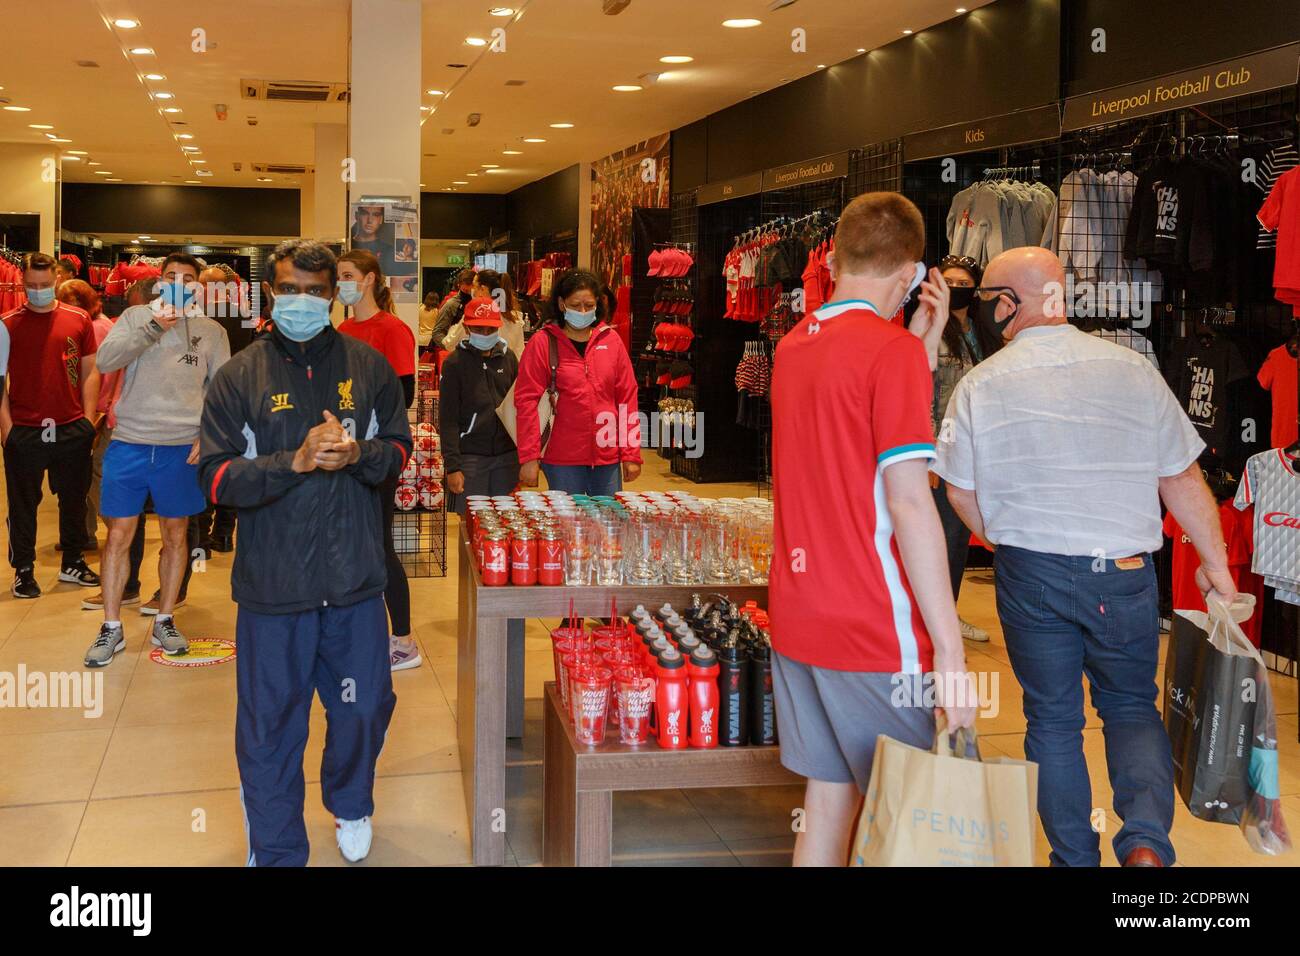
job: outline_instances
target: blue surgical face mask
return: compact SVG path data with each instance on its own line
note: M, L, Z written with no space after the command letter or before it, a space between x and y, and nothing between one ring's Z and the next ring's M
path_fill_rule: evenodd
M585 329L589 327L596 321L597 315L597 311L593 309L591 312L582 312L570 309L566 309L565 314L565 320L568 324L576 329Z
M494 348L501 340L499 332L493 332L489 334L484 334L468 333L467 338L471 346L482 351L488 351Z
M196 294L195 289L186 286L179 282L164 282L160 291L160 298L163 305L176 307L182 310L192 302Z
M359 283L354 280L343 280L338 282L337 287L337 293L340 303L346 306L354 306L360 302L364 297L364 293L359 287Z
M301 342L309 341L330 325L331 300L307 294L282 294L276 296L272 309L272 319L277 329L292 341Z
M26 292L29 304L38 308L43 308L47 307L53 303L55 299L55 290L53 287L41 288L33 288L27 287Z

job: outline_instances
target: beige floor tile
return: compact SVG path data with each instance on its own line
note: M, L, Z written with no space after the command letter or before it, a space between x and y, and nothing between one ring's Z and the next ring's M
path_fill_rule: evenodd
M166 666L144 657L137 670L125 702L118 716L118 727L125 727L215 721L233 721L236 713L236 666L233 661L206 667L185 668Z
M62 866L67 862L87 804L79 802L0 808L0 867L43 867Z
M11 806L85 800L89 797L113 733L107 726L99 729L37 733L0 734L0 806Z
M228 789L237 788L239 784L234 749L234 723L232 719L166 725L119 727L115 731L92 795L94 799Z
M73 866L243 866L248 856L242 809L237 788L150 796L91 800L68 863Z

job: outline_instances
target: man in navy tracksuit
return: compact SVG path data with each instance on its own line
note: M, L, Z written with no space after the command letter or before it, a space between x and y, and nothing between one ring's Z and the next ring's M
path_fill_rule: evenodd
M392 689L384 595L386 576L379 485L401 471L412 449L402 386L385 357L361 341L338 334L328 320L336 282L335 257L324 244L293 239L279 247L267 265L274 330L253 342L219 370L208 389L201 425L200 474L203 488L214 503L238 509L239 531L232 575L232 597L238 605L236 750L250 847L249 865L305 865L309 847L303 819L304 779L302 764L313 692L320 694L328 724L321 774L323 803L335 817L338 845L347 860L361 860L370 850L374 771L396 700Z

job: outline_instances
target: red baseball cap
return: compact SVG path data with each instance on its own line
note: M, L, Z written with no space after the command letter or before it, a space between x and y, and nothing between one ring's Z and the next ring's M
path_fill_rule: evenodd
M462 321L465 326L480 326L497 328L501 327L502 323L500 312L494 300L484 297L472 299L465 306Z

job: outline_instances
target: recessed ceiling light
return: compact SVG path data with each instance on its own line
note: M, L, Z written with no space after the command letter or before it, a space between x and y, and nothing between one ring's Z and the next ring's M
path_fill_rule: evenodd
M256 181L265 183L272 182L272 179L268 177L259 177Z
M470 184L466 181L453 181L453 185L467 185Z
M187 145L181 147L183 151L190 152L200 152L201 148L197 146Z
M472 173L467 173L466 176L471 178L480 176L478 175L480 174L471 172Z
M120 178L111 178L104 181L111 182L120 182L124 181Z
M169 92L159 92L152 94L155 98L164 100L173 99L174 95Z
M762 24L762 20L751 18L737 18L723 21L722 25L727 28L742 29L756 27Z
M489 9L488 11L489 15L499 17L508 17L513 15L516 11L514 8L502 6L497 6Z
M498 164L481 164L481 168L486 170L490 170L500 168Z
M89 163L88 161L88 166L99 166L103 164L97 161L90 161Z
M445 91L437 89L430 89L426 91L426 95L435 96L445 96Z
M18 106L11 106L5 106L3 110L14 112L29 112L32 110L30 108Z
M73 141L72 139L68 138L56 137L52 137L50 141L54 143L69 143Z
M828 65L824 64L818 64L817 67L819 69L826 69Z
M424 188L426 184L422 183L421 183L418 185L422 188Z
M643 87L639 85L627 84L622 85L616 85L612 87L613 91L618 92L633 92L642 91Z
M503 169L499 168L490 168L485 170L485 174L500 174L507 173L508 170Z
M168 107L164 109L163 108L163 112L169 114L174 114L182 112L181 108L177 107Z
M153 55L154 51L152 48L144 47L131 48L129 52L133 55Z
M166 79L165 75L156 73L148 73L150 74L145 74L144 79L152 81L160 81Z
M967 8L963 7L958 7L960 8L956 8L956 13L961 14L968 12Z
M867 52L866 48L858 48L857 51L859 54Z
M100 175L108 176L112 176L114 174L110 171L97 170L95 174Z
M113 21L113 22L116 27L127 30L137 28L139 25L139 21L134 19L126 18L120 18Z
M209 177L213 175L210 170L196 170L196 175Z
M557 129L570 129L574 128L574 123L550 123L550 128Z
M668 55L660 58L660 63L671 64L681 64L693 62L694 57L683 55Z
M81 162L80 156L66 155L66 154L61 158L65 161Z
M522 140L525 143L537 144L546 142L545 138L533 137L529 137Z
M29 128L40 130L52 130L54 127L50 125L44 124L29 124Z
M137 236L137 241L151 241L153 237L145 235Z
M196 180L186 180L185 183L188 184L201 184L200 181Z
M904 35L911 35L915 32L914 31L910 29L905 29L902 31Z
M488 41L482 38L470 36L465 39L465 44L474 47L481 47L486 46Z
M68 155L84 156L88 155L88 151L76 150L68 150Z
M176 138L183 140L193 139L193 134L185 133L177 134Z
M522 151L511 149L503 150L503 155L522 155Z

